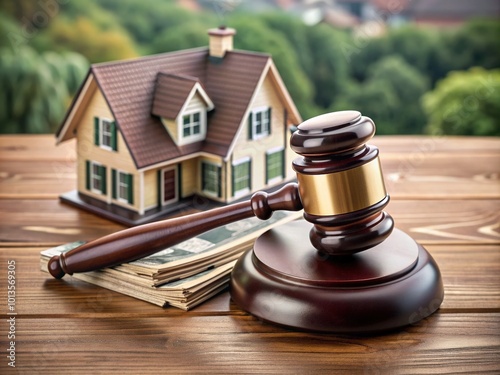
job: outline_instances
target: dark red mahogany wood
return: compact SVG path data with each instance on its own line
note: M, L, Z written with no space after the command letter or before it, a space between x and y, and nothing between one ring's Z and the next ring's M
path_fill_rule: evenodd
M282 325L306 330L351 333L366 333L383 331L414 323L438 309L443 299L443 287L438 267L428 252L400 230L393 230L394 223L391 217L383 211L389 200L382 179L377 148L365 144L374 134L375 126L372 120L355 111L344 111L316 117L301 124L291 138L291 147L303 157L295 160L292 165L298 176L299 185L293 183L272 194L257 192L247 201L209 211L135 227L92 241L49 261L48 268L52 276L60 279L66 273L85 272L136 260L219 226L252 216L267 220L275 210L304 210L304 220L288 224L267 232L256 241L253 250L247 251L238 261L233 269L230 288L232 298L241 308L262 319Z
M209 230L235 221L254 216L264 220L269 219L274 211L279 210L297 211L302 209L296 183L290 183L274 193L257 192L247 201L191 215L157 222L126 229L87 243L60 256L55 256L49 260L48 269L51 275L56 278L61 278L66 274L87 272L128 262L142 258L179 243Z
M293 169L299 174L317 176L337 173L352 170L373 161L378 158L379 150L374 146L364 144L375 135L375 124L370 118L363 116L357 111L340 111L326 114L312 118L300 124L291 139L291 146L294 151L304 157L295 159L292 164ZM394 224L392 217L381 210L389 203L389 195L387 195L375 203L356 211L340 214L319 216L307 211L305 204L304 218L314 224L309 235L312 244L319 250L329 254L342 256L359 252L381 243L392 231Z
M235 303L243 309L264 320L289 327L315 331L345 333L374 333L402 327L424 318L438 309L444 297L443 285L438 267L428 252L407 235L394 228L394 220L383 210L389 201L380 170L373 166L378 162L378 148L364 144L374 135L375 126L372 120L355 111L344 111L319 116L301 124L291 138L292 149L303 157L294 160L292 165L298 176L305 221L290 223L265 233L255 242L254 249L245 253L234 266L230 283L230 293ZM346 210L325 191L338 193L338 189L331 186L343 188L343 199L350 199L349 204L359 209ZM369 186L359 186L359 182L374 185L373 189ZM311 191L317 192L313 202ZM329 206L322 206L326 200Z
M303 330L342 333L375 333L389 330L412 324L428 316L438 309L443 299L444 293L439 269L429 253L403 232L395 229L384 242L366 251L344 257L332 257L319 252L304 239L312 226L304 221L286 224L267 232L256 241L254 249L247 252L239 259L233 270L230 285L231 298L241 308L266 321Z

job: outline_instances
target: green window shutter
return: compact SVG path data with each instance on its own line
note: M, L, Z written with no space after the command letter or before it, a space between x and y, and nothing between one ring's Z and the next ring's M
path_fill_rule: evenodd
M252 190L252 160L250 159L248 163L248 186L251 192Z
M91 170L90 161L86 160L86 177L85 175L86 183L86 188L87 190L91 190Z
M221 185L222 185L221 176L221 169L223 169L219 166L218 168L217 166L217 196L220 197L222 196Z
M100 141L99 126L99 119L98 117L94 117L94 144L98 146L100 145Z
M250 112L248 118L248 138L249 140L253 139L253 116L252 112Z
M111 145L113 150L116 151L117 151L117 136L116 121L113 121L111 124Z
M104 166L100 166L99 169L100 174L101 178L102 186L102 194L107 194L106 174L106 167Z
M281 167L282 177L285 178L286 173L285 166L285 162L284 164L285 158L285 150L282 150L281 153Z
M132 174L128 174L128 200L129 204L133 204L134 203L133 184L133 176Z
M269 181L269 161L270 155L267 153L266 152L265 159L265 179L267 185Z
M113 168L111 172L112 180L112 198L115 199L117 198L117 171L114 169Z
M272 120L271 122L272 116L272 110L270 106L268 109L268 133L270 136L272 127L271 124L272 126Z

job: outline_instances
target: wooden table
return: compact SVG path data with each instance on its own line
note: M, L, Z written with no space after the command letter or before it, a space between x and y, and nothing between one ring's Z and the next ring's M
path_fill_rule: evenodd
M225 292L187 313L170 307L165 309L72 279L53 280L39 270L39 252L45 248L80 239L87 240L121 229L118 225L58 202L58 195L75 188L75 154L73 142L55 148L53 136L0 136L0 281L1 341L0 373L50 374L61 373L217 373L284 373L288 374L353 373L383 374L396 373L500 373L500 245L499 222L500 200L500 139L483 138L377 137L371 142L379 146L387 186L392 199L387 209L394 217L397 225L426 247L439 264L445 284L445 298L441 309L429 318L399 331L378 336L364 337L296 332L262 322L239 310ZM15 369L8 366L9 338L7 281L8 261L15 261L16 292L15 301Z

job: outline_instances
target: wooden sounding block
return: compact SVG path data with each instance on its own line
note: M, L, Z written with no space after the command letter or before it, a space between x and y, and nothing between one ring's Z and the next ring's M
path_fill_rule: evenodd
M231 296L240 307L265 320L292 327L317 331L356 333L367 333L385 331L410 324L425 317L419 312L426 311L428 316L440 306L444 293L439 269L429 253L403 232L393 229L394 223L390 215L382 211L389 201L384 184L376 147L364 144L375 134L375 126L372 120L355 111L344 111L320 116L301 123L290 141L293 150L304 157L294 160L293 167L296 172L306 221L290 223L266 233L257 240L252 251L247 252L238 262L233 271L231 283ZM305 238L309 232L310 244Z
M355 111L343 111L318 116L301 124L291 138L291 147L301 156L292 162L299 184L290 184L274 194L258 192L248 201L206 212L131 228L94 241L53 259L49 263L49 271L56 278L76 272L85 272L134 260L148 255L211 229L246 217L255 216L265 220L276 210L304 210L304 219L270 230L257 239L252 250L247 251L234 266L230 283L231 297L238 306L261 319L285 326L314 331L352 333L370 333L390 330L414 323L436 311L442 303L444 292L439 268L427 251L407 235L394 227L394 220L383 210L389 201L381 172L378 148L366 144L375 133L375 126L372 120Z

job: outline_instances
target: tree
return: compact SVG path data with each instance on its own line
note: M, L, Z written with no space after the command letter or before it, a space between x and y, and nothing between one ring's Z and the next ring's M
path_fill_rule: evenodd
M10 17L4 14L0 14L0 47L12 47L12 39L17 37L15 35L21 33L17 23Z
M46 133L53 132L60 123L64 115L66 108L69 103L70 93L75 90L77 86L76 82L81 82L87 69L88 63L83 57L75 53L57 54L50 52L41 55L37 53L30 47L24 46L16 49L4 48L0 50L0 101L0 133Z
M443 47L451 58L449 62L449 71L454 70L466 70L474 66L480 66L486 69L491 69L500 68L500 32L500 21L496 20L475 20L466 24L462 27L452 32L446 39Z
M360 81L365 80L370 67L385 57L391 55L396 55L403 59L407 64L415 68L425 76L430 77L432 82L442 77L447 71L446 65L449 63L444 47L444 40L439 31L432 29L423 29L412 25L408 25L403 27L395 29L391 29L383 36L376 38L366 38L362 43L358 41L359 46L359 51L354 50L352 60L351 71L353 76ZM356 44L356 38L351 42Z
M381 60L372 67L369 72L369 79L373 84L389 86L391 90L396 98L397 107L393 116L393 123L391 127L396 134L421 134L426 124L426 118L420 100L422 96L429 88L428 79L416 69L397 56L390 56Z
M368 71L368 77L366 81L360 84L352 84L341 100L334 104L333 109L356 109L368 116L373 118L377 125L379 134L421 134L426 124L426 119L420 103L420 98L428 89L428 83L424 76L417 70L409 65L400 56L389 56L374 64Z
M273 32L278 33L289 42L288 47L293 49L299 65L310 81L314 91L312 100L306 111L307 115L312 116L325 111L344 91L344 85L348 77L348 62L341 50L342 42L346 40L346 35L342 32L323 24L312 26L305 25L301 20L282 13L266 13L258 16Z
M79 17L75 19L71 19L60 16L48 27L47 32L49 34L53 44L53 50L58 51L63 51L67 50L77 52L83 55L92 63L117 60L131 58L137 56L134 45L128 34L117 29L102 29L91 20L83 17Z
M448 74L446 78L438 82L435 89L423 96L423 105L429 120L427 130L428 134L500 136L500 69L490 70L476 67L465 71L455 71Z
M117 20L122 27L129 32L136 42L145 53L151 53L151 44L156 42L158 36L165 36L166 32L176 34L178 28L184 28L206 22L207 26L214 26L212 19L205 12L202 17L196 13L180 8L173 2L160 2L156 0L122 0L118 2L115 0L100 0L99 4L103 7L117 16ZM165 52L165 50L161 50L158 52Z
M460 28L448 30L428 29L423 29L413 25L407 25L400 28L390 29L386 35L378 38L361 38L353 36L348 44L343 49L349 51L351 76L360 82L366 80L368 70L371 66L388 55L397 55L430 79L431 87L451 70L464 70L476 66L480 66L491 69L500 67L500 22L496 20L476 20L467 23Z
M290 46L294 49L298 59L298 62L305 73L310 77L309 73L314 70L314 61L309 44L308 38L311 28L306 25L298 18L291 17L290 15L282 12L274 12L270 13L264 13L258 16L273 32L279 33L284 38L288 40Z
M347 88L345 93L342 98L337 101L330 109L331 111L346 110L358 110L364 115L370 117L375 121L377 128L377 134L395 134L393 117L398 108L398 99L390 86L386 85L382 85L374 81L369 81L365 84L360 84L356 82L351 83Z
M37 2L30 0L3 0L0 4L0 8L4 14L7 14L18 21L22 21L26 15L34 14L37 8Z
M309 28L307 34L307 39L309 51L297 51L298 54L309 52L313 61L312 68L307 73L311 80L315 88L314 103L318 106L325 109L331 106L343 93L348 80L348 60L342 52L341 46L346 41L346 36L339 31L322 24Z
M368 68L377 62L385 56L393 55L395 53L391 49L390 45L386 36L373 38L369 37L365 37L361 36L352 36L342 44L342 54L347 58L349 69L349 74L351 78L359 82L364 82L367 78Z
M302 115L307 118L311 115L309 111L312 107L312 100L313 86L307 76L301 68L298 62L299 60L294 49L286 39L279 33L271 29L258 19L249 18L245 15L233 15L229 21L229 25L237 30L237 38L234 39L235 48L266 53L271 54L279 72L290 94Z
M247 15L235 14L229 18L231 25L238 30L238 35L235 41L238 48L266 52L271 54L296 104L304 118L311 117L324 112L342 93L344 84L348 78L347 61L341 52L341 41L346 38L344 33L325 25L307 26L297 18L281 13L264 13L250 20Z
M176 28L174 33L173 29L167 29L157 36L151 44L150 49L150 53L160 53L183 50L184 49L206 46L208 42L207 27L202 25L189 23Z
M421 28L412 25L393 30L387 36L388 47L391 53L399 55L407 64L415 68L422 74L429 78L434 82L448 72L445 70L448 63L448 57L442 53L444 40L438 30Z

